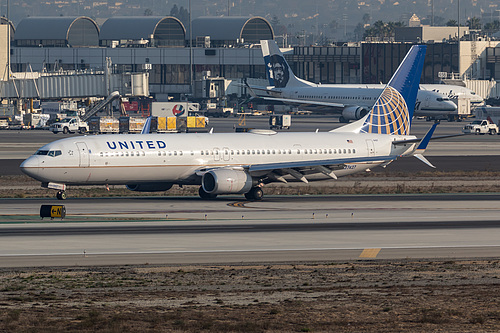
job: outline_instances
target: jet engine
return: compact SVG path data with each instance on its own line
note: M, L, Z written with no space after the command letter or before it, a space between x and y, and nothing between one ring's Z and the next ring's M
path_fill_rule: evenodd
M128 190L140 192L153 192L166 191L170 189L173 185L172 183L141 183L139 184L135 184L127 185L126 187Z
M369 111L368 109L362 107L356 106L349 106L351 107L347 107L342 111L342 115L340 121L343 122L347 122L351 120L358 120L364 117Z
M215 169L205 173L202 178L202 186L204 191L209 194L237 194L246 193L250 191L254 184L252 177L246 172L242 170L224 169Z

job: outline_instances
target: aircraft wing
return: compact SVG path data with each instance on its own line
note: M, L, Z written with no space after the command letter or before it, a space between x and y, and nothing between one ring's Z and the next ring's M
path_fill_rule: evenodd
M320 159L311 161L285 162L270 163L260 164L256 164L250 165L246 167L249 172L265 171L269 171L279 169L298 168L313 167L323 165L343 165L352 163L371 162L391 160L396 159L398 156L395 155L389 156L364 157L352 158L326 159Z
M275 95L281 95L283 92L277 89L272 89L272 87L263 87L251 86L247 84L242 85L248 89L253 98L260 98L265 100L282 102L288 104L292 104L307 110L316 110L320 109L333 108L337 111L341 111L349 105L340 103L324 102L312 100L298 99L294 99L278 97L269 96L270 94ZM264 96L261 94L256 93L256 91L265 92L269 95Z
M347 105L340 103L323 102L317 101L297 99L293 99L273 97L259 97L265 100L278 101L280 101L289 104L293 104L301 107L306 109L308 108L312 108L316 109L321 108L333 108L340 109L340 110L346 107Z
M363 157L355 158L324 159L320 159L312 161L284 162L256 164L234 167L230 166L224 167L201 169L196 172L196 176L202 176L204 173L214 169L225 168L243 170L247 170L250 174L262 177L266 183L277 182L288 182L282 177L289 175L305 183L308 183L307 176L314 174L323 174L333 179L337 179L335 172L349 167L348 164L358 164L376 162L380 163L385 162L389 163L400 156L393 155L391 156Z
M349 164L391 161L397 158L399 156L379 156L375 157L344 158L336 159L320 159L312 161L287 162L283 162L260 164L255 164L244 167L251 174L267 175L267 182L274 182L278 181L287 183L283 177L289 175L305 183L308 183L307 176L313 174L323 174L333 179L337 179L335 172L350 167ZM360 167L354 165L351 167Z

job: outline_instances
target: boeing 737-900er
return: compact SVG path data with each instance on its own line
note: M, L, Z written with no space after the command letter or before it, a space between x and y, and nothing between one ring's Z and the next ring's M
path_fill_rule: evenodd
M267 69L267 76L270 87L248 87L252 95L268 100L278 101L288 104L296 105L301 109L327 113L340 114L339 121L346 122L363 118L368 112L384 89L386 85L338 84L316 84L296 77L284 57L274 40L261 40L261 47ZM446 95L437 92L435 86L449 87L453 90L452 86L438 85L431 87L418 90L415 106L414 116L424 116L436 118L444 117L457 109L456 104ZM465 87L456 87L462 89Z
M267 130L255 130L245 133L188 133L166 134L125 134L80 136L63 139L45 145L21 164L22 172L42 182L43 187L59 190L57 198L66 199L66 185L102 185L123 184L133 191L166 191L174 185L200 185L199 194L203 199L211 199L220 194L244 194L248 200L260 200L263 196L262 186L274 182L302 181L306 183L313 180L330 179L368 170L376 166L385 166L399 157L414 156L432 166L422 155L437 124L434 124L422 140L410 135L410 129L418 87L423 65L426 46L420 45L412 47L369 113L360 120L328 132L278 132Z

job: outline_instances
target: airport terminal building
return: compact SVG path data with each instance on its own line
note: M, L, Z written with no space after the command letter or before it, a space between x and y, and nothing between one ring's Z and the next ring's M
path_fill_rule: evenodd
M259 43L263 39L274 39L274 32L270 23L262 17L200 17L192 21L192 31L175 17L145 17L114 17L108 19L100 26L89 17L29 17L22 20L16 28L12 41L10 65L14 72L23 72L31 68L35 71L45 71L74 70L79 71L102 70L106 65L106 57L111 59L114 73L135 72L149 72L150 90L152 94L187 94L192 91L191 84L207 77L223 77L231 80L248 78L265 79L266 72ZM396 42L364 42L352 45L322 47L318 46L298 46L283 50L296 75L304 79L320 83L372 83L387 82L409 49L416 41ZM422 78L422 83L436 83L444 74L459 73L463 76L485 80L500 80L500 42L484 41L461 41L460 45L455 41L427 41L428 48Z

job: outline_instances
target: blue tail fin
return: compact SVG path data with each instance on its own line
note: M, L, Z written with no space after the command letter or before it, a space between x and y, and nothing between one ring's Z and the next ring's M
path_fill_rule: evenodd
M422 72L426 49L426 45L414 45L409 51L404 59L375 103L372 109L365 119L359 132L365 133L388 134L408 135L410 131L411 122L413 115L420 79Z

